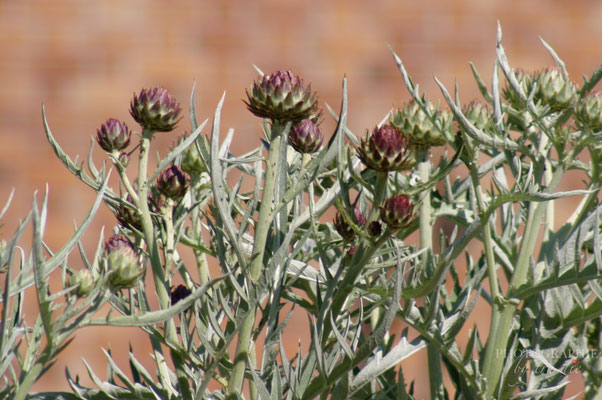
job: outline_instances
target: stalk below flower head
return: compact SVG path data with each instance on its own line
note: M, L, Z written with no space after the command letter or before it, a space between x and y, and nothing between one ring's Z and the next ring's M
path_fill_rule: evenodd
M174 97L164 88L157 87L149 89L142 89L138 95L135 94L130 104L130 114L144 129L154 132L168 132L174 130L180 118L181 107Z
M363 139L357 149L360 160L369 168L380 172L401 171L406 169L411 166L412 160L410 156L408 140L403 136L399 130L388 124L377 127Z
M318 112L317 107L317 93L312 93L310 84L306 86L301 78L290 71L279 70L269 75L265 75L251 86L251 92L246 89L247 101L243 100L251 112L258 117L266 118L283 123L291 121L294 122L312 118Z

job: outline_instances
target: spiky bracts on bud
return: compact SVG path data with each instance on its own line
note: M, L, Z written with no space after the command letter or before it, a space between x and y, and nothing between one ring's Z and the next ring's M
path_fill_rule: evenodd
M289 135L289 142L296 151L303 154L313 153L320 149L323 139L323 135L318 125L311 120L308 119L301 122L301 123L294 125Z
M566 77L558 67L549 67L534 74L533 80L537 85L537 90L534 97L542 102L541 103L549 106L551 111L556 112L563 111L572 105L576 92L575 84Z
M75 288L72 293L76 296L80 298L88 296L91 292L94 286L94 280L89 270L85 269L81 269L73 273L69 279L68 286L74 286Z
M168 132L174 130L179 120L179 115L181 111L180 105L176 100L166 89L156 87L149 89L142 89L138 95L135 94L130 105L130 113L134 119L146 130L154 132Z
M175 304L189 296L192 292L192 291L185 286L181 284L171 291L171 305L175 305Z
M109 118L97 131L97 141L102 149L109 153L123 151L130 143L131 134L126 124L113 118Z
M484 104L480 102L475 100L470 103L463 109L463 113L470 122L478 129L485 131L489 131L494 128L493 121L493 115L491 110Z
M409 168L412 164L412 160L409 153L409 148L408 139L402 135L400 131L390 125L386 124L376 128L362 140L357 149L360 160L369 168L380 172L399 171Z
M251 88L251 93L246 89L246 94L248 99L245 103L250 111L258 117L268 118L274 121L286 122L290 121L294 122L312 118L317 112L317 93L311 93L311 85L305 86L303 80L290 71L285 71L279 70L269 75L265 75L259 80L254 82Z
M525 103L514 89L508 82L502 91L502 94L505 100L514 108L518 110L522 110L525 109ZM529 73L521 69L516 69L518 70L514 70L514 74L519 84L523 90L526 97L529 97L531 91L533 86L532 78L532 74Z
M390 123L404 135L409 140L409 144L414 147L425 147L440 146L445 144L446 140L441 131L451 131L452 118L451 114L445 110L437 110L430 102L426 102L426 106L435 120L437 120L441 129L439 129L416 102L413 99L400 109L394 111L390 118Z
M142 275L143 271L135 251L128 239L122 235L114 235L105 243L105 257L107 269L107 277L109 286L112 290L116 290L133 287L138 281Z
M380 207L380 215L382 220L387 224L388 228L396 230L404 228L410 225L416 216L414 212L414 204L408 196L404 194L400 194L387 198L385 201Z
M344 241L349 242L353 240L355 236L355 232L351 224L352 223L356 225L361 228L365 226L367 222L366 218L358 206L355 206L353 212L353 217L354 221L347 221L341 213L337 212L337 213L333 222L336 230L340 234Z
M182 198L186 192L188 187L188 179L182 170L175 165L172 165L162 172L157 179L157 188L162 194L171 199L178 200Z
M180 160L181 160L180 165L183 171L187 173L190 177L199 177L202 173L207 172L207 168L201 157L198 149L195 143L193 143L188 147L181 153ZM178 141L178 145L185 139L187 135L183 135ZM200 138L199 141L204 139Z
M595 132L602 130L602 91L594 91L583 97L576 107L575 114L575 118L580 126L584 128L588 128Z

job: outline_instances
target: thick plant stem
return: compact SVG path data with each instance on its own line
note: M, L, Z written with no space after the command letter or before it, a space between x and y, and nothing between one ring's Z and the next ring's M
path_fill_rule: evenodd
M491 354L489 362L484 365L483 373L487 379L487 398L491 398L498 390L506 356L508 340L512 331L512 322L519 303L514 297L517 290L527 282L527 277L530 265L530 260L534 250L547 206L546 203L531 202L528 209L527 220L516 266L511 278L506 298L502 302L502 309L495 337L495 341L491 340L486 344L493 347L486 352ZM564 168L558 168L554 173L547 188L546 193L553 193L564 173Z
M250 275L252 282L257 282L261 273L269 229L272 221L274 207L273 202L276 185L280 148L284 128L281 124L274 123L271 134L270 150L268 156L262 198L255 233L255 238L250 269ZM250 344L253 328L255 321L255 315L252 311L244 321L238 336L237 345L232 372L230 378L228 389L230 395L241 393L244 380L244 374L249 354Z
M139 192L137 205L142 217L142 225L144 237L150 257L152 271L160 307L164 309L170 306L170 292L169 285L166 279L163 264L162 264L148 204L149 186L150 184L147 178L148 168L148 160L150 143L154 133L145 129L142 134L140 146L140 151L138 183ZM172 359L174 363L180 384L180 393L183 398L187 399L192 397L189 388L186 376L183 370L183 358L175 352L171 351ZM168 320L165 324L166 339L169 341L177 342L177 334L173 320ZM170 387L169 378L169 371L165 363L159 363L159 373L162 383L167 389Z
M488 220L482 220L482 233L486 259L487 271L490 289L490 296L492 300L492 310L489 334L489 340L495 343L495 338L498 333L498 325L502 309L500 301L500 292L492 243L491 231ZM486 210L486 206L484 200L478 174L478 167L469 164L471 178L475 193L479 215L482 217ZM493 346L487 346L484 361L484 370L490 369L495 355Z
M421 249L429 249L432 251L425 251L422 261L422 267L424 271L428 271L432 259L433 239L432 241L433 229L433 223L430 193L430 188L420 193L419 202L420 202L419 221L420 245ZM444 389L441 362L441 355L438 349L435 345L428 343L427 350L430 388L431 398L444 398ZM416 151L416 158L419 176L421 182L426 182L430 179L431 165L429 158L429 152L427 148L418 148Z

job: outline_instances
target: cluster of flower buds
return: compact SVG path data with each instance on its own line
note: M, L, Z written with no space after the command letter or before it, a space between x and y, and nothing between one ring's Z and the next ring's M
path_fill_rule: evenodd
M117 153L123 151L130 144L131 133L125 123L110 117L97 131L97 141L102 149L109 153Z
M534 88L533 99L536 104L547 105L552 112L560 112L572 106L576 92L576 88L573 82L564 75L560 68L556 67L550 67L539 71L530 73L520 70L515 70L515 75L524 92L525 96L529 97ZM507 102L513 107L518 110L525 110L525 103L509 84L503 89L503 95Z
M389 229L397 230L408 227L412 223L416 216L414 209L414 205L408 196L404 194L398 194L386 199L380 207L380 214L381 218L387 225Z
M407 169L411 166L413 161L410 154L408 140L399 130L386 124L376 128L362 140L357 149L359 158L368 168L385 173L391 171L399 171Z
M476 128L486 132L494 129L494 124L492 111L483 103L475 100L470 103L465 107L463 109L463 113L465 116Z
M188 187L188 178L180 168L176 165L172 165L161 173L157 179L157 188L159 192L168 198L175 200L180 200L186 192Z
M143 129L154 132L168 132L174 130L179 120L181 109L180 105L176 100L166 89L156 87L149 89L142 89L139 94L135 94L130 105L130 113L134 120L141 125Z
M298 124L294 125L289 135L289 143L296 151L302 154L306 154L313 153L319 150L323 141L323 134L317 123L311 119L307 119Z
M71 275L68 281L68 286L72 286L75 287L73 294L79 298L88 296L91 292L94 286L94 280L91 273L88 269L80 269Z
M390 123L404 135L409 140L409 144L413 147L424 147L429 148L435 146L441 146L445 144L446 140L441 131L451 131L452 121L452 117L449 111L436 109L430 102L426 102L426 106L430 112L431 116L439 122L440 127L437 127L422 109L419 104L412 100L403 107L393 112L390 118Z
M580 126L584 128L587 128L595 132L602 130L602 91L594 91L585 96L576 106L575 114L575 118Z
M355 237L355 232L351 224L347 221L345 219L342 214L337 212L334 221L334 226L337 231L341 236L345 242L351 242ZM367 221L365 216L356 204L353 211L353 217L355 221L351 222L361 228L362 228L366 225Z
M137 255L130 241L124 235L114 235L105 243L105 257L107 268L107 275L109 287L113 290L117 290L125 288L131 288L138 282L143 273L143 269L139 262Z
M245 102L249 110L255 115L259 117L271 119L272 121L287 122L289 121L296 122L311 118L317 114L317 94L311 92L311 85L305 86L303 80L290 71L285 71L279 70L269 75L265 75L259 80L254 82L251 88L251 92L246 91L248 101Z

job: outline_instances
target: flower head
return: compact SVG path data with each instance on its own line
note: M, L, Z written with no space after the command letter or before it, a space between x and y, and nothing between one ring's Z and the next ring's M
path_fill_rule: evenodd
M401 133L401 132L390 125L383 125L376 128L362 140L358 148L358 155L361 160L367 167L380 172L397 171L407 169L411 164L411 160L408 145L408 141Z
M409 226L417 215L414 212L414 205L408 196L404 194L398 194L386 199L384 203L380 207L380 215L382 220L386 223L388 227L397 230Z
M108 282L109 286L112 290L116 290L124 288L130 288L136 284L142 275L143 270L139 262L135 251L133 247L126 237L122 235L114 235L105 243L105 256L107 268Z
M120 152L129 146L131 134L126 124L118 120L110 118L97 130L97 141L102 149L110 153L115 152L113 151Z
M398 129L409 141L410 145L416 147L420 146L425 147L439 146L443 145L447 142L441 131L451 130L452 117L450 113L444 110L440 111L433 106L430 102L425 103L432 115L440 124L440 129L434 123L413 99L402 108L395 111L390 118L391 125Z
M577 104L575 112L575 118L580 126L588 128L595 132L596 131L602 130L602 91L595 91L590 93L586 96Z
M289 142L296 151L303 154L316 152L321 146L323 140L323 136L319 126L309 119L295 125L294 125L289 135Z
M130 113L134 119L145 129L155 132L168 132L174 130L179 120L179 115L181 111L180 105L176 100L166 89L156 87L149 89L142 89L139 94L134 96L130 104Z
M564 76L561 70L557 67L549 67L534 74L533 80L537 85L537 91L534 97L542 102L541 103L548 105L553 112L558 112L566 109L572 105L576 92L575 84Z
M160 174L157 180L157 187L160 193L171 199L177 200L184 196L187 190L188 184L188 179L182 170L175 165L171 165Z
M76 296L81 298L88 296L91 292L94 286L94 280L89 270L87 269L82 269L73 273L70 278L68 282L68 286L74 286L75 288L73 292Z
M334 226L338 233L340 234L344 241L349 242L353 240L355 236L355 232L353 228L349 222L345 220L342 214L338 213L335 216L334 222ZM365 226L367 222L365 215L362 212L360 208L356 205L353 211L353 223L361 227Z
M291 121L295 122L310 118L317 113L317 94L311 92L311 85L305 86L303 80L290 71L285 71L279 70L269 75L265 75L259 80L254 82L251 88L251 92L246 91L248 101L245 102L249 110L258 117L268 118L274 121L279 121L284 122Z

